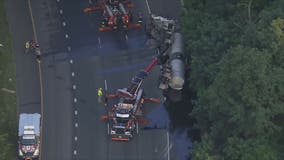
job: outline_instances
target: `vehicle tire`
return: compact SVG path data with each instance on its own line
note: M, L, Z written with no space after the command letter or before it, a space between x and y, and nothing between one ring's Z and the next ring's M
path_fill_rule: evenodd
M136 133L138 136L139 132L139 126L137 122L136 123Z
M107 134L110 135L110 127L108 122L107 125Z

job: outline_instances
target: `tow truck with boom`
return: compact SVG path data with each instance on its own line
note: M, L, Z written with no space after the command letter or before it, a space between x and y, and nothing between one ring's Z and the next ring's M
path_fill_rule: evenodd
M128 88L118 89L115 94L110 94L106 93L106 98L114 98L118 99L118 102L112 106L110 111L108 111L108 115L102 116L101 119L108 121L108 133L111 137L112 140L130 141L129 140L134 137L135 131L138 135L139 129L138 123L146 124L147 120L143 118L144 103L147 101L156 103L160 103L160 99L156 98L149 98L145 97L144 92L142 88L142 84L144 80L148 75L150 71L155 65L159 61L155 57L150 64L143 70L142 70L132 78L130 86Z
M114 104L108 112L108 115L101 116L101 119L108 121L108 133L111 137L112 140L119 140L128 141L134 136L135 132L138 134L139 128L138 123L146 124L147 120L143 118L144 103L147 101L158 103L160 103L160 99L145 97L144 92L142 88L142 84L144 80L148 75L151 69L158 63L159 63L161 70L159 88L163 90L165 96L170 98L170 100L178 101L180 98L180 94L184 84L185 64L183 54L183 44L182 35L175 30L175 21L159 16L151 15L147 30L148 34L157 44L154 48L157 49L158 56L152 60L152 62L143 70L142 70L132 78L130 86L128 88L118 89L115 94L104 93L106 98L114 98L118 99L118 102Z
M137 23L133 23L133 15L130 10L130 9L134 7L134 4L128 0L100 0L93 6L85 8L84 11L86 13L94 11L102 11L102 17L101 25L99 29L99 31L107 31L121 29L139 28L141 26L142 20L143 19L141 13L138 15L138 19Z

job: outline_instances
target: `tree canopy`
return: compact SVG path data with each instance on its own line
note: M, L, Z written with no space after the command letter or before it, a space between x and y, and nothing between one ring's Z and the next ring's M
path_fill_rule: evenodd
M284 159L283 155L280 151L284 149L282 136L282 143L279 143L284 127L283 123L278 123L283 119L284 111L284 39L284 1L278 0L218 0L214 1L206 0L187 0L185 3L185 11L182 18L183 22L182 26L185 37L186 52L191 58L190 88L195 89L197 96L193 108L192 116L197 120L196 127L200 129L202 140L195 143L192 155L193 160L213 160L217 159L232 160L277 160Z

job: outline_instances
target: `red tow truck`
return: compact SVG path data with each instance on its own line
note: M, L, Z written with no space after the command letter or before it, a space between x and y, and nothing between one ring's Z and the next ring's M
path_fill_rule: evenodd
M101 120L106 120L108 123L108 133L112 140L128 141L133 138L135 133L138 134L139 130L138 123L146 124L147 120L143 116L143 111L145 102L149 102L160 103L160 99L156 98L148 98L144 96L144 91L142 87L143 80L147 77L150 71L153 67L158 61L156 57L144 70L142 70L132 78L130 86L127 88L118 89L115 94L110 94L106 93L106 98L114 98L118 100L116 104L114 104L108 112L108 115L101 116Z
M102 0L100 1L99 1L94 5L90 7L85 8L84 11L86 13L96 11L101 11L102 17L101 26L99 27L99 31L107 31L121 29L126 29L137 28L141 27L142 21L143 19L141 13L138 15L138 19L137 22L134 22L134 18L132 12L130 11L134 6L134 4L128 0Z

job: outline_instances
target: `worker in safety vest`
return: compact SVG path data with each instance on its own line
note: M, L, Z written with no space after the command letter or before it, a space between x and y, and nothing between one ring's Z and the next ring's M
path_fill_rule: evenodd
M98 91L97 95L98 93L98 99L99 103L102 103L103 102L105 107L106 106L107 106L108 99L106 94L104 92L102 88L99 88Z
M38 43L33 40L28 40L30 41L26 41L25 46L26 49L30 49L33 50L37 48L39 48L39 47Z
M101 88L99 88L97 92L98 98L98 102L101 103L102 102L103 94L103 89Z
M97 93L100 98L103 94L103 89L101 88L99 88Z
M25 45L25 53L30 53L30 52L36 55L36 60L39 64L41 61L41 53L39 48L39 44L35 41L34 40L30 40L26 42Z
M30 40L26 42L25 45L25 53L29 53L32 49L33 51L33 48L34 44L33 46L34 42L33 40Z
M30 41L27 41L25 44L25 48L28 49L30 48Z

